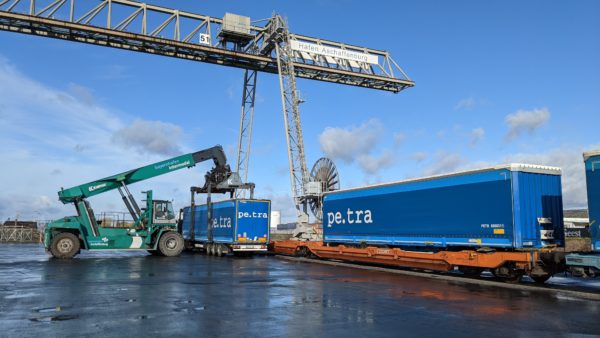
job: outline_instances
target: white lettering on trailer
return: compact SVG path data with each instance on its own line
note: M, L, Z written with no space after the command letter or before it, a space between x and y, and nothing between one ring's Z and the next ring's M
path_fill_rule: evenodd
M267 213L259 212L238 212L238 217L239 219L246 218L268 218L268 214Z
M345 216L340 212L327 212L327 227L330 227L334 224L363 224L361 223L369 224L373 223L372 214L371 210L352 210L348 208Z
M231 228L231 218L227 217L221 217L217 218L213 218L212 221L212 227L215 228Z

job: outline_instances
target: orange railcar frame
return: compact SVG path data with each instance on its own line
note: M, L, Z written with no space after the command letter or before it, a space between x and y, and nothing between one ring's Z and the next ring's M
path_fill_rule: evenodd
M514 264L515 268L529 271L533 269L540 260L540 254L553 251L551 249L524 251L506 251L480 252L473 250L426 252L407 251L399 248L383 248L377 247L355 248L342 245L328 246L321 242L285 240L272 242L272 251L278 254L291 255L297 255L304 252L309 252L320 258L327 259L334 259L355 262L378 264L443 271L449 271L457 267L464 267L486 269L494 269L509 263Z

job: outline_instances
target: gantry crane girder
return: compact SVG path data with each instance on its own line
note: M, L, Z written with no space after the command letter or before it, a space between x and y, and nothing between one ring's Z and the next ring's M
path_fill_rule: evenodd
M320 192L310 188L311 178L306 164L299 106L300 101L295 77L393 92L396 93L415 85L387 52L373 49L290 33L285 19L275 13L262 27L250 24L249 18L228 14L222 19L128 0L0 0L0 30L16 32L166 56L245 69L238 149L237 170L243 179L247 180L257 73L262 72L279 74L282 105L284 117L292 191L300 222L307 222L307 204L312 199L319 198ZM234 20L226 21L228 15Z
M252 25L250 34L255 36L251 44L257 47L240 51L231 46L220 45L217 35L222 29L222 19L128 0L100 0L96 1L82 0L0 0L0 29L4 30L154 54L278 74L278 68L274 48L264 48L272 41L265 42L266 28ZM414 85L387 52L294 34L289 34L292 40L372 55L378 58L378 64L366 64L304 52L298 52L293 62L296 77L397 92ZM207 41L202 44L200 36Z

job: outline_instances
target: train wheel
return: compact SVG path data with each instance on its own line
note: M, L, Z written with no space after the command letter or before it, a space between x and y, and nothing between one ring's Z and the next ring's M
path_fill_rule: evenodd
M495 269L492 271L495 277L504 282L509 283L519 283L523 275L523 272L516 269L510 265L505 265Z
M459 267L459 271L461 271L465 276L474 277L479 277L481 274L483 270L483 269L475 267Z
M584 273L583 274L584 277L594 278L598 276L599 275L597 271L593 268L587 267L583 269Z
M307 257L308 255L308 251L307 247L304 246L297 248L295 256L300 257Z

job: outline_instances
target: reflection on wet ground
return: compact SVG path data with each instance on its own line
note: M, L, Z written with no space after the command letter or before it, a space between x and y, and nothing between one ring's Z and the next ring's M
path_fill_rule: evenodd
M40 247L32 245L0 245L0 336L64 335L139 336L170 336L183 334L201 336L370 336L513 336L600 335L600 302L574 299L551 294L455 283L389 273L315 264L308 264L263 257L247 259L221 258L187 254L177 258L151 257L139 252L124 252L84 253L75 260L63 261L49 259Z

